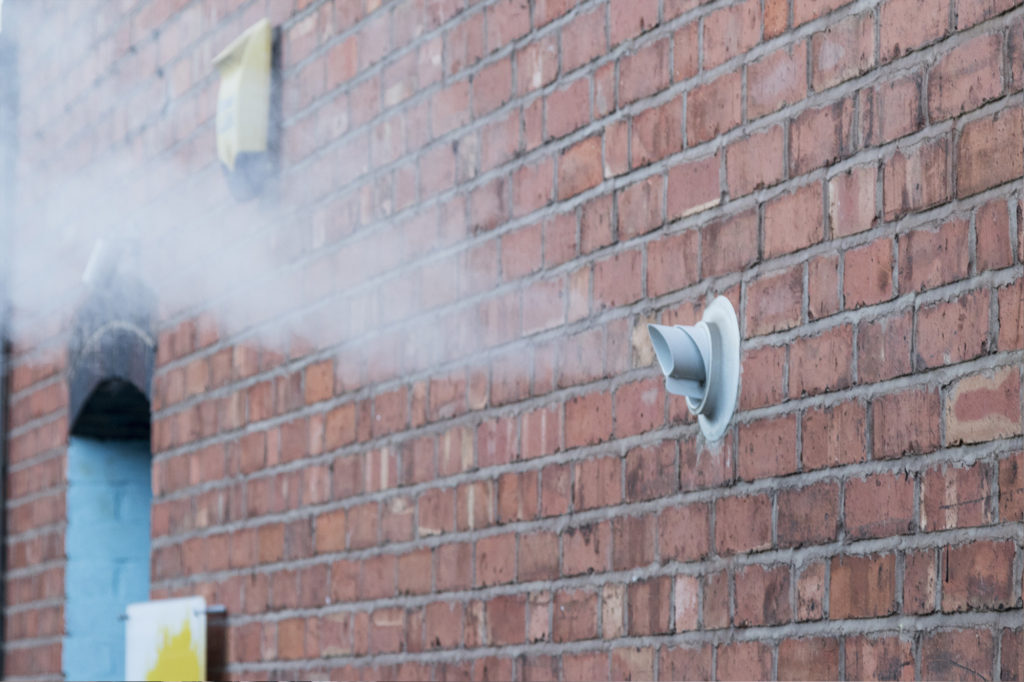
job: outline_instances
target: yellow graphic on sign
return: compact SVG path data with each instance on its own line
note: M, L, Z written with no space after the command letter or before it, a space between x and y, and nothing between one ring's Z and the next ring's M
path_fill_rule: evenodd
M159 647L155 665L146 674L146 681L159 682L167 680L201 680L203 676L199 655L198 646L192 642L190 625L186 618L180 631L172 635L169 628L161 627L162 642Z

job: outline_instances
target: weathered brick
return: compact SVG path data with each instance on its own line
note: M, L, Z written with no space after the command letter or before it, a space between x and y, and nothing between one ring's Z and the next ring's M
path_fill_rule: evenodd
M748 65L747 78L747 118L752 120L799 102L805 98L807 93L807 45L804 40L777 50Z
M911 389L880 396L874 400L871 407L873 420L872 447L875 458L891 458L905 455L930 452L939 445L939 396L937 390Z
M849 537L856 539L874 537L884 537L912 532L916 525L914 502L915 481L906 474L871 474L864 478L852 478L845 483L844 524Z
M779 644L778 659L778 680L837 679L839 675L840 644L838 638L826 637L817 638L785 639Z
M783 131L779 125L744 137L729 145L726 151L726 177L730 195L734 198L748 194L756 190L776 184L784 178L784 156Z
M908 53L935 41L945 35L948 30L948 3L944 0L887 0L880 8L880 48L882 61L887 61Z
M869 12L850 16L813 35L811 45L811 82L815 91L821 91L849 79L862 74L873 67L875 63L874 45L875 41L874 30L875 21L873 13Z
M772 257L796 251L821 241L824 236L823 221L823 185L818 182L812 182L793 191L779 196L767 202L764 208L764 257Z
M830 598L829 613L831 619L864 618L885 616L894 613L897 605L895 591L895 554L866 556L840 556L832 559L830 573Z
M982 442L1021 434L1020 372L1017 367L1010 366L961 379L953 384L946 398L945 423L947 443L951 445L963 443Z
M719 9L706 16L704 20L704 69L711 69L740 54L747 52L760 41L761 27L761 12L760 3L756 0L746 0L743 2Z
M970 254L966 246L968 242L968 224L966 220L954 219L942 224L936 229L921 228L899 236L899 288L901 292L922 291L965 278L968 272Z
M736 605L735 624L740 627L784 624L792 619L790 604L790 572L787 565L764 566L756 564L738 568L735 575L735 601Z
M834 483L820 483L802 488L781 491L777 498L778 516L776 524L777 528L777 545L787 547L811 544L822 544L835 540L839 530L839 492L838 485Z
M885 220L892 220L905 214L926 209L949 200L951 193L947 176L948 168L948 145L945 137L920 143L911 149L900 149L890 158L883 163L883 207Z
M739 125L742 119L741 76L740 71L733 71L705 84L698 85L689 93L687 103L686 135L687 145L694 146L707 141Z
M922 637L920 655L921 677L932 679L966 679L969 675L972 679L981 674L991 679L994 644L992 632L986 629L967 629L965 630L940 630L929 633Z
M1018 177L1024 164L1024 109L1017 107L1003 110L991 116L975 120L965 124L958 138L956 153L956 181L958 198L968 196Z
M717 551L722 554L756 551L766 549L771 545L771 501L765 494L743 497L734 496L719 499L716 504L715 545Z
M802 175L816 168L833 164L837 161L850 155L853 151L854 103L850 97L819 108L808 108L799 113L790 123L789 154L789 171L791 175Z
M964 292L959 298L918 309L917 317L915 365L919 368L932 367L962 362L984 354L989 348L988 330L990 293L987 288Z
M740 425L738 429L738 471L740 478L747 480L790 474L797 470L797 421L794 414L780 417L760 420Z
M1002 35L987 33L955 47L931 68L928 79L928 98L929 116L932 121L939 121L977 108L983 103L999 96L1003 88ZM920 26L923 22L913 21L907 23ZM927 16L916 13L916 17Z
M814 336L797 338L792 342L790 353L790 398L837 390L850 386L852 382L853 332L851 325L839 325Z
M844 253L844 301L847 308L853 308L880 303L894 297L893 268L893 241L888 237L882 237L862 246L853 248Z
M748 283L746 293L747 301L744 325L745 336L751 337L792 328L801 323L803 302L803 267L795 266L783 271L765 274Z

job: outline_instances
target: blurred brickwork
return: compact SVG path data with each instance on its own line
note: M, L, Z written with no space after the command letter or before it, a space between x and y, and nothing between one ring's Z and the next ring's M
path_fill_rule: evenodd
M1022 437L1024 86L1024 6L1011 0L334 0L117 1L25 4L18 31L46 24L45 39L20 41L22 174L27 187L18 229L28 231L50 174L86 174L115 149L130 155L129 190L159 206L186 185L200 196L194 225L211 230L208 268L243 237L278 244L282 267L310 276L300 293L243 330L230 330L201 305L162 305L153 394L152 596L203 594L228 612L226 678L907 678L1020 679L1024 496ZM15 343L9 392L5 678L60 676L68 358L62 325L45 342ZM280 28L283 132L277 211L269 220L230 197L215 157L216 52L264 15ZM647 321L690 323L719 292L733 300L744 337L740 407L723 443L707 445L681 399L666 396L645 334ZM336 318L354 321L314 340L296 332L284 346L260 342L259 328Z

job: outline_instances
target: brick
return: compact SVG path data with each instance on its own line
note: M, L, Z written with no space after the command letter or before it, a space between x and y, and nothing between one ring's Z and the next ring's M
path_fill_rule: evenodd
M808 320L814 320L827 317L839 311L840 307L839 294L839 255L824 255L812 259L808 262L807 273Z
M1002 629L999 680L1021 680L1024 676L1024 657L1022 657L1022 644L1024 644L1024 633L1020 630Z
M603 177L601 142L600 136L592 136L571 146L561 153L558 164L558 199L563 200L580 193L599 184Z
M699 70L699 40L698 36L699 26L699 21L693 21L678 29L675 33L673 39L673 62L672 81L677 82L685 81L696 76Z
M693 161L684 162L671 167L668 173L667 218L671 220L695 214L721 204L721 187L719 178L720 154L717 154Z
M608 439L612 432L612 409L611 396L602 391L571 399L566 404L566 415L565 436L567 448L571 448L598 443Z
M920 308L917 315L915 366L922 368L954 364L977 357L987 352L989 348L988 332L990 291L985 288L966 292L957 299Z
M979 272L1007 267L1013 264L1013 253L1010 240L1010 220L1008 207L1004 199L996 199L981 206L975 213L976 247L976 267Z
M697 503L680 506L672 506L662 511L658 517L658 547L661 561L673 560L686 562L703 559L708 553L710 540L709 529L709 510L706 504Z
M767 202L764 209L764 256L768 258L796 251L821 241L824 237L823 222L823 185L818 182L812 182L793 191L779 196Z
M735 680L768 679L772 677L772 649L766 644L756 641L741 641L719 645L717 652L717 679L722 680Z
M489 527L495 523L495 499L494 485L491 480L477 481L459 485L456 491L456 527L460 530L469 530Z
M794 472L798 469L796 444L797 432L797 423L796 416L791 414L779 417L754 421L738 426L738 472L741 479L747 480L786 475Z
M849 16L832 25L827 29L814 34L811 40L811 81L813 89L819 92L864 73L875 65L874 38L874 18L873 13L867 12L862 14ZM800 23L794 16L794 24Z
M730 576L728 571L723 571L705 576L704 580L703 605L703 621L705 629L717 629L729 627L731 623L730 616Z
M540 531L525 535L521 535L519 539L519 570L518 577L520 581L525 582L540 580L551 580L557 578L559 573L559 561L558 534Z
M1021 434L1020 372L1018 368L1011 366L963 378L953 384L946 398L945 422L946 426L946 440L949 445L964 443L978 443Z
M516 536L511 533L502 535L491 536L478 540L476 546L476 585L479 587L507 583L515 580L516 570L515 564L516 544Z
M694 146L712 139L738 126L742 119L741 74L738 70L721 76L713 81L696 86L687 96L686 138L688 146Z
M1024 454L1018 453L999 461L999 500L998 508L1000 520L1008 521L1019 521L1024 519Z
M965 124L957 141L956 180L958 198L968 196L1019 177L1024 166L1024 110L1018 107L1003 110L989 117L975 120Z
M837 538L839 527L839 492L838 485L834 483L819 483L799 489L786 490L778 492L777 544L782 547L792 547L813 544L822 544L833 541Z
M746 351L741 356L743 382L739 398L739 409L743 410L777 404L784 399L783 386L783 375L785 370L786 350L785 346L766 346Z
M552 465L542 469L541 508L541 516L548 516L564 514L568 511L571 497L571 488L570 467L566 465Z
M807 96L807 45L804 40L776 50L748 65L747 70L747 119L752 120L802 101Z
M893 241L888 237L882 237L865 245L850 249L844 253L844 299L847 309L880 303L892 298L894 294L893 269Z
M852 384L852 364L853 352L852 325L840 325L827 330L815 336L798 338L792 342L790 350L790 397L796 397L843 389Z
M562 654L562 674L564 680L592 680L609 678L609 653L605 651L591 651L577 654Z
M917 551L909 551L905 553L904 558L903 612L909 614L926 614L934 612L936 608L936 596L939 583L935 550L930 548Z
M678 478L674 476L665 476L666 472L675 470L677 454L675 441L667 441L654 446L633 448L626 455L626 476L625 480L626 500L630 502L653 499L674 493L678 488Z
M581 13L572 18L561 30L561 56L563 73L568 73L599 56L605 54L607 50L606 31L606 9L603 7Z
M819 17L827 15L836 9L850 3L850 0L793 0L793 26L795 27Z
M861 147L887 143L920 130L924 124L924 119L921 104L921 85L922 77L919 73L882 83L872 88L866 88L859 92L860 108L858 123Z
M999 96L1003 88L1002 36L995 34L981 35L953 48L930 69L928 81L928 104L930 121L940 121L977 108L984 103ZM910 23L917 25L923 23L918 20Z
M533 520L536 516L539 502L538 487L538 478L536 470L519 473L509 472L500 476L498 487L498 523Z
M632 122L631 153L631 168L638 168L651 164L681 150L683 146L681 124L683 108L681 98L675 98L661 105L643 110L634 116Z
M747 301L744 324L745 334L748 338L792 328L801 323L803 298L803 268L799 265L784 271L762 275L748 284L746 293Z
M611 541L610 525L606 522L569 528L562 532L562 575L567 576L579 575L583 573L600 572L608 571Z
M991 631L981 629L933 631L922 636L920 653L921 677L929 679L976 679L979 674L991 680L994 654L994 643Z
M699 279L698 254L699 232L692 229L681 233L663 236L646 244L647 268L647 295L652 298L683 289L696 283Z
M643 294L643 267L642 250L639 248L620 252L608 258L596 262L594 266L593 297L595 305L600 309L623 306L641 299Z
M427 605L425 609L425 628L428 633L427 642L427 649L450 649L458 646L462 639L463 615L463 605L458 602L434 602Z
M923 142L910 149L900 149L889 159L883 163L883 207L885 220L893 220L907 213L920 211L948 201L952 196L947 177L948 166L947 139L940 138Z
M880 32L880 52L882 61L888 61L920 48L937 40L944 36L948 29L948 2L944 0L889 0L881 5Z
M828 184L828 194L829 198L828 215L833 234L839 236L853 234L872 228L876 223L878 216L876 201L877 167L872 164L853 167L845 172L831 178Z
M712 12L704 18L704 69L711 69L738 55L745 53L760 42L761 26L761 12L759 0L746 0L743 2L722 8Z
M911 359L912 317L910 312L861 323L858 330L858 375L861 383L870 383L884 380L911 373Z
M616 201L619 229L619 240L623 241L647 233L663 224L664 177L660 176L652 176L646 179L628 186L616 193Z
M517 77L516 94L523 95L548 85L555 80L558 70L558 43L556 34L550 34L526 45L515 53L515 69Z
M560 138L584 126L591 120L590 109L590 80L584 77L573 80L568 84L552 92L545 98L546 120L546 133L548 138Z
M717 486L734 480L732 436L728 433L717 443L704 443L700 445L692 442L682 441L680 445L680 482L682 490L687 491Z
M869 475L864 478L851 478L845 484L844 524L849 537L856 539L891 536L913 532L916 524L914 504L915 481L905 473L883 473Z
M943 570L942 611L947 612L957 612L971 610L999 610L1014 607L1013 564L1015 550L1012 542L996 542L981 541L946 549L942 562Z
M621 679L625 680L638 679L654 679L655 651L652 647L621 647L612 650L611 657L611 679Z
M771 546L771 501L767 495L755 495L745 497L734 496L719 499L716 503L715 548L721 554L728 554L764 550Z
M514 0L500 0L485 9L487 32L487 47L489 51L494 51L528 33L530 29L530 13L529 8Z
M819 638L785 639L780 642L777 667L779 680L839 679L839 667L840 646L838 638L820 637Z
M784 157L783 132L781 126L776 126L767 130L751 134L729 145L726 151L726 175L729 192L732 198L743 196L756 190L771 186L781 181L784 175Z
M922 228L900 235L898 244L899 256L899 288L901 292L922 291L953 282L967 277L969 264L968 233L968 224L966 220L954 219L941 224L937 229Z
M830 573L830 597L829 614L831 619L866 618L888 616L896 611L895 579L895 554L866 556L841 556L832 558Z
M598 597L597 593L582 589L568 589L556 591L554 599L554 614L552 630L552 639L556 642L565 642L590 639L597 635Z
M643 516L616 517L612 522L612 569L619 571L647 565L654 561L654 545L656 538L656 517L652 514Z
M872 402L871 409L874 425L871 436L872 450L876 459L882 459L929 452L939 446L939 393L933 390L912 389L880 396Z
M628 634L632 636L642 636L666 633L670 631L670 624L672 603L671 599L672 579L666 575L630 583L627 589L628 619L629 627Z
M740 271L758 261L758 218L756 209L735 215L728 216L710 223L702 227L701 232L702 276L706 277Z
M639 35L654 28L658 24L659 4L658 0L610 0L609 10L609 35L612 46Z
M735 601L736 605L735 624L740 627L771 625L777 625L788 622L792 619L790 604L790 574L788 566L778 565L768 567L756 564L737 568L735 576Z
M580 217L580 248L583 253L589 253L613 243L615 239L615 232L613 202L613 195L607 194L590 200L583 204Z
M671 66L670 59L670 44L668 39L663 39L640 48L632 54L623 55L619 62L618 103L620 107L642 98L648 97L666 88L669 83ZM681 106L675 121L681 120Z
M789 171L792 176L802 175L817 168L830 165L841 159L848 157L853 151L854 105L852 98L846 98L823 107L806 109L798 114L791 122L789 144Z
M812 563L799 572L797 579L797 609L796 620L801 621L810 621L821 620L824 616L824 605L826 578L826 564L820 560Z
M704 680L711 679L711 669L713 651L711 646L707 644L682 644L671 646L663 646L659 653L659 670L663 679L681 680Z

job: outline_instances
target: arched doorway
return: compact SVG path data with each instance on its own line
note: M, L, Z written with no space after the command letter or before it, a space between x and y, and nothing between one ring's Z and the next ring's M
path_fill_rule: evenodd
M150 390L155 345L144 306L123 306L123 298L114 298L107 294L94 294L78 312L70 348L70 401L72 424L67 454L65 557L65 631L62 650L62 669L66 679L124 680L124 615L127 604L148 599L150 586L150 511L151 507Z

